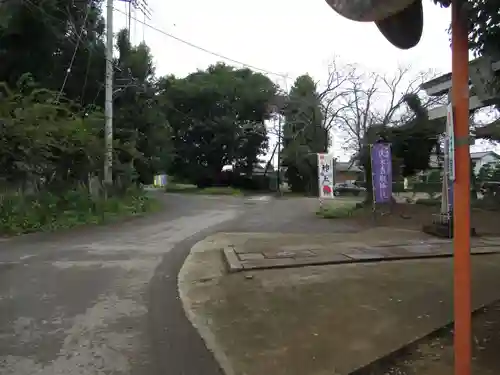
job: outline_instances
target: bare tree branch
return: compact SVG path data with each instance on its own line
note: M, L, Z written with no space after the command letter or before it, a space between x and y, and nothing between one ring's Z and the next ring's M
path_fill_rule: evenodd
M354 73L350 74L343 86L345 95L341 96L337 102L337 108L341 109L336 113L332 123L345 139L344 148L357 152L363 147L367 130L373 125L390 126L398 126L411 120L415 114L408 110L405 104L405 98L409 95L419 93L421 84L432 77L432 72L420 72L413 76L410 67L400 66L393 75L382 75L375 73L365 73L358 67L354 67ZM442 98L424 97L420 95L423 99L424 108L430 108L442 102Z

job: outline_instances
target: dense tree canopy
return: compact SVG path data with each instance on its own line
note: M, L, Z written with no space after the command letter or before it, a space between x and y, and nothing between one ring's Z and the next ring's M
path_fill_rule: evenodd
M71 122L71 131L83 133L88 127L87 123L96 116L102 120L97 127L94 123L92 149L100 149L97 156L100 162L92 165L90 176L102 177L103 143L103 119L105 62L102 9L102 1L77 2L68 0L49 0L47 1L8 2L2 6L2 16L0 24L0 54L3 62L0 68L0 80L15 93L5 98L15 98L21 88L17 85L20 77L29 77L31 92L25 92L29 105L25 110L35 111L37 116L47 116L43 111L39 115L40 106L38 101L40 89L45 93L44 100L57 114L63 107L70 118L80 119ZM114 94L114 123L115 143L114 162L115 176L124 184L135 181L150 182L154 173L166 168L159 159L169 144L169 129L167 120L158 103L157 88L151 53L146 45L131 46L125 29L118 34L116 43L119 54L113 65L115 69ZM54 155L54 163L81 165L79 160L72 160L68 157L59 159ZM46 121L54 126L64 121L57 116L57 121ZM16 132L29 131L29 126L19 127ZM89 172L81 182L88 183ZM35 98L29 99L34 91Z
M498 0L463 0L467 8L469 24L469 41L471 50L480 55L490 55L496 57L500 57L500 19L499 4ZM451 0L432 0L439 5L447 7L451 4Z
M67 0L50 1L8 2L2 5L2 15L0 19L0 54L2 61L0 68L0 81L3 87L0 108L2 125L1 178L4 183L27 186L73 184L77 182L88 182L89 176L99 174L103 150L100 143L102 115L99 111L85 111L85 107L104 99L101 92L104 70L104 45L102 40L103 24L99 1L75 2Z
M267 135L264 121L270 117L270 105L276 93L276 86L266 77L247 69L236 69L223 64L217 64L204 71L199 71L181 79L167 77L160 83L162 102L172 128L172 139L175 152L170 170L174 174L201 185L212 184L224 165L231 165L245 173L250 173L258 159L267 149Z
M158 85L154 76L153 58L147 45L142 43L137 46L132 46L129 41L127 32L123 29L117 36L117 44L119 56L115 64L116 68L115 79L114 115L115 129L116 151L115 156L118 171L126 174L128 178L137 177L142 183L151 183L155 174L168 168L168 154L170 150L170 138L171 134L166 114L161 109L161 99L158 95Z
M58 180L68 187L76 183L88 184L93 177L102 179L103 147L103 119L105 64L104 23L102 15L102 1L35 0L23 2L8 2L2 5L0 21L0 82L4 82L0 111L2 117L1 179L15 185L28 183L38 185ZM259 158L267 149L268 139L264 122L269 118L271 105L275 100L277 87L270 79L249 69L238 69L222 64L213 65L206 70L193 73L184 78L174 77L156 77L152 56L147 44L131 45L126 29L116 35L117 57L113 60L114 74L113 123L114 133L113 174L118 185L127 185L133 182L151 183L155 174L167 172L199 184L214 184L224 165L231 165L239 172L250 176Z
M104 46L103 39L104 23L101 13L102 1L44 0L43 1L9 1L2 4L2 14L0 20L0 57L2 61L0 68L0 81L5 82L13 88L20 76L25 73L31 73L34 80L42 87L57 91L63 89L67 98L86 104L97 102L102 103L104 90L101 90L104 76ZM67 68L72 70L65 83Z
M126 185L135 182L151 183L154 174L167 172L200 185L216 184L223 166L231 164L238 175L251 176L260 157L268 150L268 135L265 124L272 114L273 105L286 99L279 111L284 120L282 160L287 169L287 177L294 190L312 193L316 191L316 153L329 150L329 128L342 113L342 108L353 104L354 91L345 89L345 80L355 76L339 74L334 86L329 84L329 102L325 106L325 96L319 93L315 82L308 74L297 78L290 92L278 95L278 88L268 77L248 69L236 68L220 63L183 77L156 77L152 53L146 44L132 45L124 29L116 37L117 56L114 60L114 176L118 184ZM1 180L9 185L52 186L71 186L102 178L104 83L105 66L103 5L101 0L80 1L66 0L32 0L20 2L4 2L0 19L0 80L2 84L0 106L2 145L0 152ZM416 114L406 126L383 134L398 143L394 150L399 158L405 159L404 174L409 174L422 168L426 157L414 157L416 151L428 150L432 142L417 145L415 139L429 137L428 118ZM498 15L491 0L468 0L471 17L471 48L479 53L492 53L498 45ZM369 125L376 124L379 117L368 113ZM449 4L444 0L435 0L445 6Z

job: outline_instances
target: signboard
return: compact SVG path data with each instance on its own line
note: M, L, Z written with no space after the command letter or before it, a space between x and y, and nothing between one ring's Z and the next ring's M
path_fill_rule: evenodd
M378 143L371 146L372 185L373 187L374 201L376 203L386 203L391 201L392 193L392 166L391 149L389 144Z
M319 199L334 198L334 162L333 155L324 153L318 153L318 173Z
M451 102L447 107L447 114L446 133L447 135L448 165L447 164L449 180L451 181L455 181L455 152L454 154L455 148L454 139L453 116L453 108Z

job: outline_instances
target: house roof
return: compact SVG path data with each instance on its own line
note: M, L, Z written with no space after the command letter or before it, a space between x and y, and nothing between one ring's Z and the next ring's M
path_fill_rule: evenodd
M492 155L497 158L500 158L500 156L493 151L485 151L481 152L473 152L469 155L471 155L471 159L476 159L474 160L481 159L488 155Z

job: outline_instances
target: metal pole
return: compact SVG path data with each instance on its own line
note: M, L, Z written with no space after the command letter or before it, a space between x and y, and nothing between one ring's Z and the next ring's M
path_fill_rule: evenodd
M113 154L113 0L107 0L106 41L106 65L105 88L105 152L104 175L104 182L107 187L111 186L113 182L112 170Z
M129 43L131 43L131 14L132 6L131 8L132 1L129 1L128 4L128 31Z
M454 353L455 375L471 375L471 292L470 225L470 162L469 139L469 116L468 29L463 0L453 0L452 5L452 98L454 117L455 153L455 168L453 224L454 228L454 314L455 318L454 337Z

